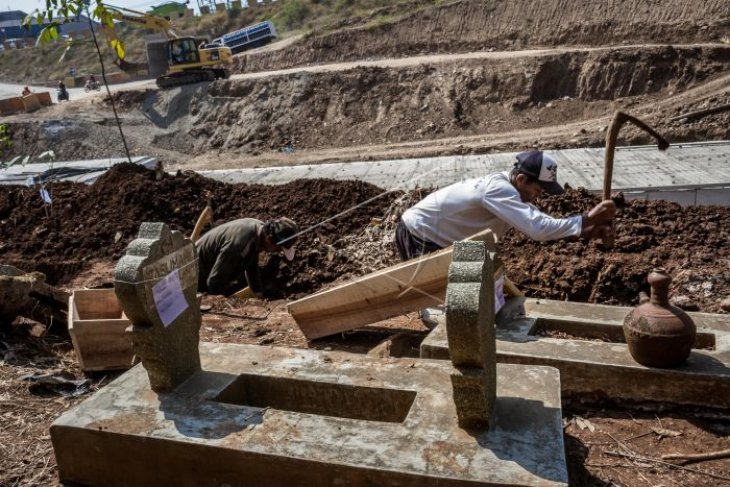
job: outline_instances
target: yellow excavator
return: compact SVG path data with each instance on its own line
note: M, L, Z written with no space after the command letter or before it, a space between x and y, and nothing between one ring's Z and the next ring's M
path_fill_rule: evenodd
M161 88L165 88L204 81L212 81L216 79L224 79L230 77L230 72L222 66L232 63L232 53L230 48L217 45L209 45L206 40L192 37L180 36L176 33L172 24L164 18L151 14L105 4L107 10L113 19L137 25L152 30L163 32L167 38L165 48L166 60L165 73L157 78L156 83ZM138 66L134 63L126 62L117 48L118 64L123 71L132 71ZM118 39L113 26L102 23L107 37L111 42Z

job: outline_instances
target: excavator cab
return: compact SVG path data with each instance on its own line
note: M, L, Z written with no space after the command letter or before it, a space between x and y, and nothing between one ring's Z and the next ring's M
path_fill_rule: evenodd
M164 18L155 15L106 4L105 7L113 19L130 23L149 29L164 32L169 41L165 47L167 60L165 74L156 79L158 87L165 88L204 81L210 81L228 78L230 73L224 66L233 62L232 55L230 48L223 46L215 46L201 45L201 40L193 37L180 37L175 31L171 22ZM113 24L104 24L104 30L109 40L117 39ZM124 61L120 55L118 65L125 71L130 70L135 64ZM164 61L164 56L160 61Z
M183 38L170 40L168 47L168 61L171 66L182 65L187 64L200 63L200 54L197 47L195 39L191 37Z

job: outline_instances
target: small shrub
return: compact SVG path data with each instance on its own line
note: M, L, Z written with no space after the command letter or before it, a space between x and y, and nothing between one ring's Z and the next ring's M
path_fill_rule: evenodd
M310 12L310 8L308 4L302 0L289 0L282 6L281 10L276 17L277 22L289 29L302 26L306 18Z

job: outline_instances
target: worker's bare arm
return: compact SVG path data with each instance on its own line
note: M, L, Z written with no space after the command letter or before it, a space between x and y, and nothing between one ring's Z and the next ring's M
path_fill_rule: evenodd
M616 204L611 200L604 200L593 208L587 213L582 215L581 230L581 236L585 238L601 238L609 234L613 231L612 226L616 211Z

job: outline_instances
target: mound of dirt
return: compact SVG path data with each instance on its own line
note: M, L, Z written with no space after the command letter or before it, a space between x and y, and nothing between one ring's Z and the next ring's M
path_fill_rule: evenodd
M36 189L21 187L0 187L0 252L2 261L28 271L37 270L46 273L51 284L62 284L75 276L86 264L98 259L119 259L143 221L163 221L188 235L208 199L213 203L216 224L242 217L254 217L264 220L281 216L292 217L303 229L318 225L300 239L298 246L299 257L290 263L274 255L264 264L269 272L276 270L278 283L289 294L308 292L340 276L359 270L361 263L335 247L342 235L360 235L373 218L382 217L398 194L389 192L367 204L362 204L383 193L380 189L367 183L324 180L299 180L280 186L249 185L241 184L231 185L204 178L194 173L184 173L173 176L148 170L135 165L119 164L90 186L73 183L55 183L48 186L54 204L44 208ZM322 223L326 219L354 208L341 217Z
M542 243L533 241L516 232L510 232L503 241L504 260L510 277L529 296L565 300L622 305L637 305L640 291L650 292L646 279L652 268L665 267L673 277L671 291L674 297L685 296L689 298L682 307L710 312L720 312L720 301L730 295L730 209L721 207L704 206L684 208L671 202L634 200L619 209L617 220L617 237L613 249L605 249L599 242L563 241ZM596 197L584 191L570 190L564 195L543 199L538 205L551 215L564 216L585 212L599 201Z
M661 2L648 2L644 0L627 0L620 2L586 2L582 0L548 0L537 2L530 0L502 1L464 0L432 7L426 6L406 15L394 17L385 13L383 19L372 18L366 25L312 35L305 41L278 51L254 53L238 58L237 72L249 72L288 68L296 66L377 58L399 57L423 54L463 52L489 49L510 50L559 45L577 45L600 46L627 43L695 43L720 42L730 34L726 0L692 2L685 0L669 0Z
M208 198L213 204L217 224L244 216L266 219L288 215L309 231L297 243L297 258L290 263L278 255L268 255L260 263L289 297L310 293L335 280L364 274L399 262L393 243L393 229L399 213L423 196L386 193L371 185L356 181L298 180L279 186L224 184L192 173L162 174L124 163L113 168L92 186L69 183L51 184L53 207L44 208L36 190L23 187L0 187L0 260L25 270L46 272L51 284L64 284L97 259L115 260L121 257L143 221L164 221L174 229L189 233ZM718 312L720 299L730 296L730 209L719 207L683 207L666 201L629 201L618 212L616 246L611 250L602 249L599 243L579 241L535 242L514 231L506 235L501 247L508 274L529 296L623 305L637 304L639 291L648 291L646 276L653 267L665 266L674 277L672 292L703 311ZM598 202L596 197L584 191L569 190L564 196L545 198L538 204L555 216L582 213ZM339 218L328 219L353 208Z

